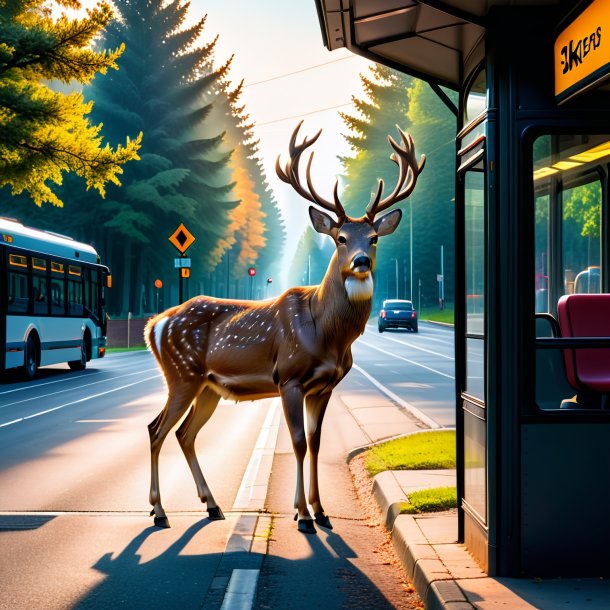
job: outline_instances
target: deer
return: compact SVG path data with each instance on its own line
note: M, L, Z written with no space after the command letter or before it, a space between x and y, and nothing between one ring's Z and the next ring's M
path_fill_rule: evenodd
M238 300L198 296L158 314L147 323L144 337L164 376L168 394L165 406L148 426L151 456L150 513L157 527L171 527L161 502L158 467L161 447L170 430L186 415L175 434L192 472L199 498L206 504L209 520L222 520L224 516L205 480L195 453L194 445L197 434L213 414L220 400L251 401L279 396L292 443L297 465L294 506L298 532L317 534L314 524L332 530L332 524L321 503L318 479L318 459L323 421L333 390L353 366L351 344L363 333L371 313L378 238L394 233L402 217L400 208L378 215L410 195L424 166L425 155L417 162L413 138L399 129L401 144L388 135L389 143L394 151L390 158L398 165L399 175L393 191L383 199L384 182L380 179L361 219L347 216L338 194L338 178L335 182L332 201L321 197L312 185L311 170L314 152L310 154L303 182L299 167L301 157L318 139L322 132L296 143L302 120L294 130L289 143L289 158L283 166L278 155L276 166L277 176L311 204L308 210L313 229L333 239L336 248L320 285L290 288L278 297L266 301ZM309 503L314 513L312 518L305 495L303 469L308 448L310 457Z

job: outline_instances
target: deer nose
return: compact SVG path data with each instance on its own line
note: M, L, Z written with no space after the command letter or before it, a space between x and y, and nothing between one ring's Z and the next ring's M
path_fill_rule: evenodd
M352 271L361 272L365 272L371 270L371 260L368 256L364 255L359 255L353 259L351 266Z

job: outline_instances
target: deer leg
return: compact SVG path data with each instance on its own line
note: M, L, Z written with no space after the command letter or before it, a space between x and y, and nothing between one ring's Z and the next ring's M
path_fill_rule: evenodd
M222 511L216 503L202 473L196 454L194 445L197 434L214 412L221 397L210 388L206 387L197 399L188 415L178 429L176 435L189 465L196 485L198 494L202 502L206 502L210 520L216 520L225 519Z
M313 521L308 509L304 490L303 463L307 449L307 442L305 436L303 406L304 400L302 386L294 381L279 387L286 421L289 429L297 464L297 476L294 507L296 511L295 520L298 520L298 530L304 533L315 534L316 530L313 525Z
M153 508L150 515L154 517L155 525L161 527L171 527L161 503L159 481L158 464L160 451L167 434L183 415L197 394L199 387L191 384L185 384L175 388L170 388L168 398L165 406L161 413L148 425L151 451L151 482L149 499Z
M318 459L321 435L322 423L331 394L327 393L319 396L312 395L307 397L306 402L307 424L307 437L310 456L310 478L309 501L312 506L316 523L325 528L332 529L332 525L329 518L325 514L320 500L318 474Z

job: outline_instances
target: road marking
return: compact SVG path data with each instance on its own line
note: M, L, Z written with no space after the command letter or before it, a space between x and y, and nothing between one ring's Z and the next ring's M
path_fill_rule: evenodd
M93 382L75 387L68 388L47 394L48 395L39 395L5 404L0 405L0 409L31 401L45 398L59 394L72 391L76 389L79 389L102 383L107 383L110 379L104 379L102 380ZM153 368L146 369L131 373L112 377L112 380L137 375L156 370L158 370L158 367L151 367ZM39 387L38 385L33 387Z
M403 341L390 337L386 335L382 335L382 339L394 342L411 348L417 350L424 352L447 359L453 361L454 357L421 347L414 344Z
M79 379L86 376L90 376L100 374L107 371L102 371L88 372L77 375L71 373L69 377L64 378L52 381L45 382L41 383L33 383L13 389L7 390L0 392L0 396L11 393L40 387L47 385L69 381L76 379ZM66 374L70 372L67 369Z
M233 505L233 510L263 510L276 445L280 422L280 398L276 398L272 401L261 429Z
M444 427L425 414L415 406L405 401L356 364L353 364L353 368L359 372L365 377L374 385L390 398L398 404L432 429L438 429Z
M77 404L85 402L91 399L97 398L144 382L161 377L160 373L156 375L142 379L133 383L122 386L73 401L58 406L53 408L42 411L7 422L0 423L0 428L6 427L18 423L52 412Z
M260 571L259 569L234 569L231 575L229 584L220 610L243 610L252 608Z
M404 361L415 366L417 366L440 375L447 378L454 380L455 377L432 368L417 362L403 357L378 347L361 339L360 338L359 343L376 350L387 355Z
M262 527L269 531L270 518L259 514L264 508L278 434L281 414L280 405L280 398L274 398L271 402L234 502L232 510L258 511L255 513L242 514L236 522L227 542L225 553L250 552L266 554L266 532L264 542L256 532ZM222 603L221 610L252 610L260 569L233 569Z

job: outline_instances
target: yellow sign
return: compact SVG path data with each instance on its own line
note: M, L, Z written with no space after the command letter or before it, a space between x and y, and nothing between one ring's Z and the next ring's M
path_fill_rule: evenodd
M182 222L180 225L168 239L178 250L180 253L184 253L194 242L195 238L188 230Z
M555 95L558 102L562 102L587 89L610 75L610 0L595 0L557 37L554 47L555 81Z

